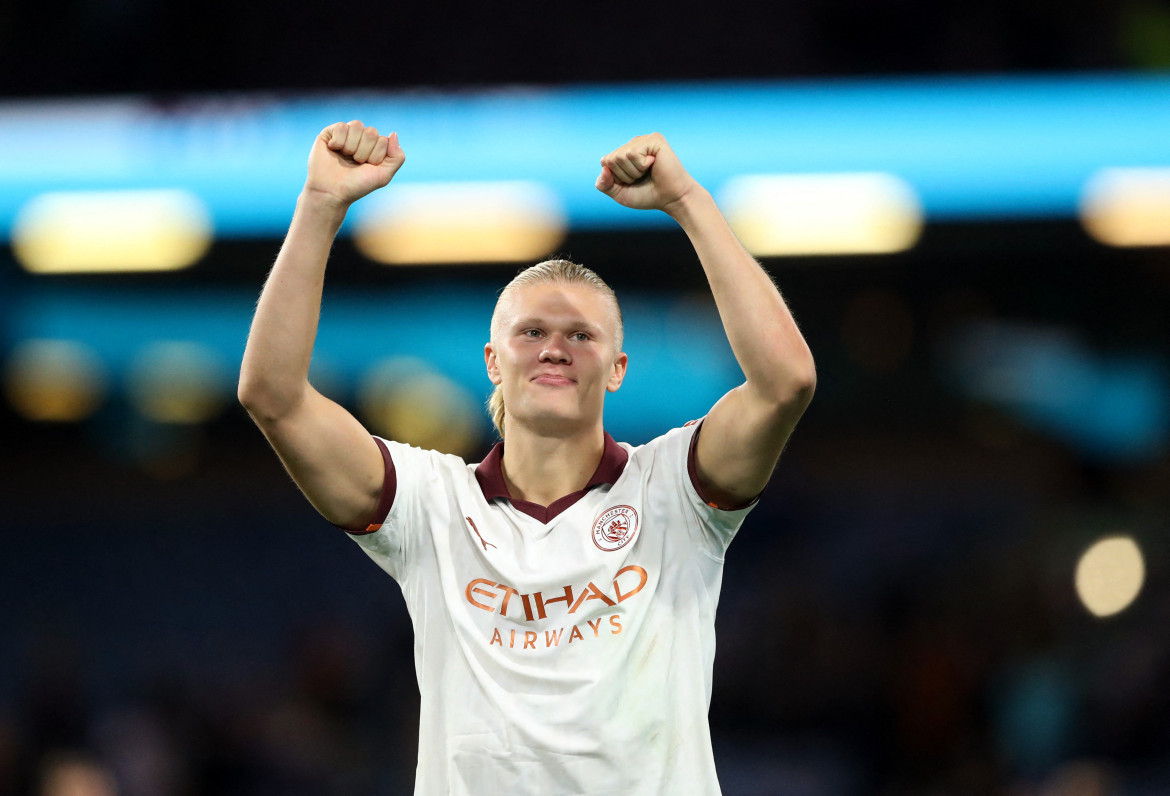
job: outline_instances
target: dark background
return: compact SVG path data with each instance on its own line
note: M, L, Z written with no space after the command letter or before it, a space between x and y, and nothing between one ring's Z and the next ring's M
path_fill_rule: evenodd
M894 74L1104 70L1166 66L1170 55L1166 4L1144 0L1063 2L1032 0L947 4L918 0L760 3L732 0L717 3L679 2L664 7L612 2L550 4L533 2L396 4L339 9L331 4L228 3L149 3L138 0L75 0L58 4L6 3L0 14L0 92L11 97L121 92L178 93L215 91L328 89L346 87L483 86L504 83L544 84L767 77L799 78Z
M1099 357L1170 356L1170 258L1164 250L1107 250L1070 220L932 224L913 251L874 258L797 258L767 261L818 359L819 389L768 490L730 550L721 605L711 723L726 794L1149 794L1170 792L1170 642L1166 635L1170 459L1165 452L1138 460L1102 456L965 395L948 375L948 335L975 320L1070 334ZM0 411L4 551L0 559L0 793L290 794L410 792L418 706L408 619L394 583L311 511L239 408L193 431L184 460L148 466L119 457L92 427L22 421L6 404ZM145 3L127 1L0 6L0 95L7 98L145 93L164 99L189 93L474 86L740 78L846 78L893 74L1057 72L1162 68L1170 64L1170 11L1162 4L1132 2L935 4L925 2L629 5L500 4L361 7ZM680 233L575 233L565 246L618 289L704 294L702 275ZM1146 551L1147 584L1133 607L1109 621L1092 618L1077 601L1071 577L1077 556L1094 538L1113 531L1133 534ZM179 280L258 289L279 240L218 242L204 264ZM464 277L457 268L403 273L367 265L342 241L331 266L331 284L393 285ZM69 134L49 118L30 135L30 157L67 157ZM490 265L474 278L503 285L515 267ZM0 252L14 296L30 279ZM131 292L163 277L116 277Z

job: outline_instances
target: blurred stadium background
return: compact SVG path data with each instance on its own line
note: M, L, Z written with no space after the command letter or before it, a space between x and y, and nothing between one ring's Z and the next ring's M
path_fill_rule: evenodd
M631 375L606 412L609 430L634 444L701 414L738 376L686 238L661 219L623 210L592 190L598 157L637 133L661 130L777 279L818 358L819 390L766 494L728 553L710 720L725 794L982 794L1095 796L1170 793L1170 451L1170 10L1158 2L837 3L622 5L321 8L90 0L53 9L11 4L0 11L0 449L4 511L0 575L0 793L153 796L201 794L402 794L412 788L418 708L409 623L396 586L302 499L233 398L251 308L290 218L312 137L329 122L356 118L399 133L409 160L390 190L357 206L333 251L312 378L380 433L478 458L491 446L481 354L494 294L521 265L558 252L594 267L616 287L627 317Z

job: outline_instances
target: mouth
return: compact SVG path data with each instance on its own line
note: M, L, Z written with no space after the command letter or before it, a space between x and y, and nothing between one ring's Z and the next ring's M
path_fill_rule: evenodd
M575 384L574 380L559 374L546 374L538 375L532 379L533 382L543 384L555 386L566 386Z

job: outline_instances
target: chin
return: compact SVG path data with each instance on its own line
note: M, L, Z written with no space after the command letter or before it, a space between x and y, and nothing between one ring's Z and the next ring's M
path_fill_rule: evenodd
M561 437L570 436L581 431L592 423L579 412L562 411L549 407L544 407L535 411L525 413L521 416L514 415L514 419L519 423L531 429L542 436L553 437Z

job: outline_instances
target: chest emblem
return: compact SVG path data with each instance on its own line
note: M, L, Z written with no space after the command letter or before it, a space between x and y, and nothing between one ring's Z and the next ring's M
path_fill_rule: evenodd
M635 509L627 505L620 505L608 509L599 515L592 526L592 537L596 546L603 551L615 551L623 547L632 540L638 528L638 515Z

